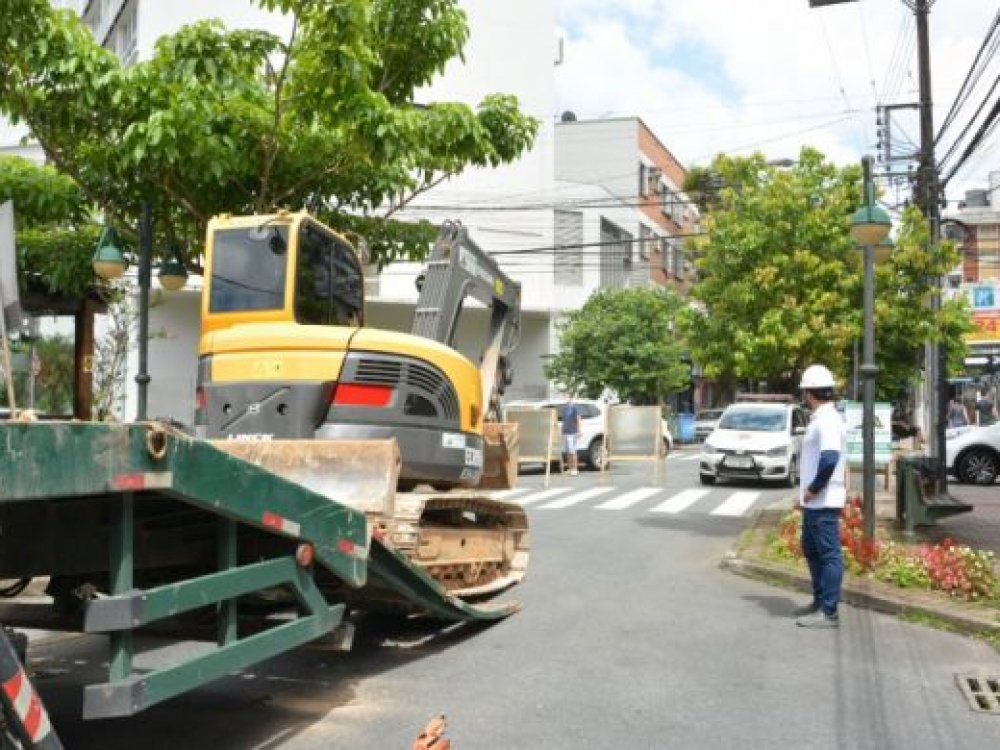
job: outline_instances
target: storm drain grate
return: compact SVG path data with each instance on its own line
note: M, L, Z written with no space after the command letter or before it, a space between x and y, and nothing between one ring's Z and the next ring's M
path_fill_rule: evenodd
M976 711L996 714L1000 715L1000 677L993 676L958 674L956 678L957 684L968 701L972 709Z

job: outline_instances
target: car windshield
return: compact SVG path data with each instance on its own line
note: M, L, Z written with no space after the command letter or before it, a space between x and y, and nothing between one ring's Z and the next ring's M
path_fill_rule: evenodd
M720 429L768 432L779 432L785 429L786 421L786 412L782 409L730 409L725 412L719 424Z

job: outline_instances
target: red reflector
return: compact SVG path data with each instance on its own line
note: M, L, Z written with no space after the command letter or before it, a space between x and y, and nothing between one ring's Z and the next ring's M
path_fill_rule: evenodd
M340 539L337 544L337 550L342 553L350 555L354 553L355 549L355 545L351 540L347 539Z
M387 406L391 400L393 391L391 387L379 385L365 385L345 383L337 385L334 394L334 404L344 406L359 406L382 407Z
M196 388L196 408L199 410L205 410L207 407L207 399L205 391L203 388Z

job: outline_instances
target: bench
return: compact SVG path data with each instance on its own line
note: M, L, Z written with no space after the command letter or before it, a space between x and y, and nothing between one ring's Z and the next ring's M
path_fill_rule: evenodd
M907 456L898 458L896 490L896 506L897 520L905 536L913 536L915 526L934 525L939 518L943 518L974 510L973 506L963 502L949 494L937 492L938 460L931 457L923 456Z

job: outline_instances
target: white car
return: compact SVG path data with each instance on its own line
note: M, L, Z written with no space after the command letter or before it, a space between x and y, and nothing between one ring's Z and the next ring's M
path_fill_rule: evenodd
M959 482L988 486L994 483L1000 473L1000 422L992 425L958 430L949 434L946 443L946 459L948 472L957 478Z
M794 488L798 482L802 438L808 421L805 411L798 404L769 402L737 402L726 408L716 427L703 444L699 469L700 483L710 485L721 479L748 479L778 481Z
M574 399L580 415L580 436L578 440L578 458L595 470L604 468L606 460L606 448L604 444L607 404L600 400ZM507 408L552 408L557 409L558 418L561 422L562 408L567 403L566 399L549 399L534 401L514 401L507 404ZM665 418L662 422L662 428L665 454L673 450L673 438Z
M695 440L703 440L709 436L716 427L724 411L722 408L715 408L698 411L695 415L694 424Z

